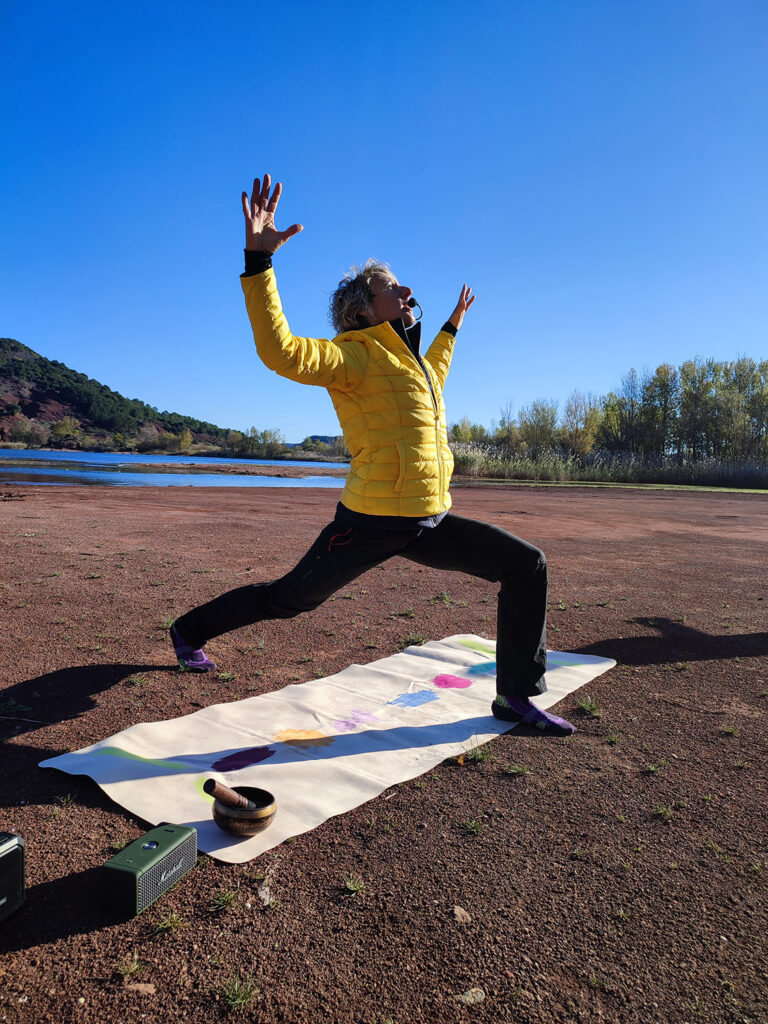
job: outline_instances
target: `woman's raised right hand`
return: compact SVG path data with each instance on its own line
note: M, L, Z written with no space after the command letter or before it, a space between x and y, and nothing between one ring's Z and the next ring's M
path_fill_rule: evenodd
M269 174L264 174L263 185L258 178L254 179L253 188L250 201L246 192L242 192L242 204L245 220L247 250L273 253L291 237L303 230L302 224L294 224L283 231L277 231L274 222L274 217L279 201L282 189L281 183L277 182L270 198L271 179Z

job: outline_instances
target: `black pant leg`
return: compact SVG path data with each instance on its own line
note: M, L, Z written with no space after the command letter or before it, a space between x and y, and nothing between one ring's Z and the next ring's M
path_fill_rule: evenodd
M497 691L509 697L525 697L545 692L546 646L547 566L543 552L531 544L498 527L449 513L436 528L423 530L402 553L404 557L431 567L462 572L501 584L498 599L497 624Z
M277 618L289 618L317 607L335 592L367 570L401 551L413 536L413 532L403 533L357 526L341 520L333 520L322 532L295 568L276 581L236 588L189 612L176 620L175 626L183 638L194 647L199 648L216 636L259 621Z

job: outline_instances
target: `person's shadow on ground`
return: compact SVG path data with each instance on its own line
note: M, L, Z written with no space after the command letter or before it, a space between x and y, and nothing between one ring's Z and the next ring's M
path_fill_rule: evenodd
M35 730L43 726L75 718L96 706L95 695L143 673L156 672L178 672L176 667L141 664L90 664L63 668L16 684L0 691L0 736L7 738Z
M570 649L576 654L587 654L613 658L620 664L636 666L682 662L730 659L738 657L760 657L768 654L768 632L739 635L722 634L712 635L693 628L680 621L667 618L641 617L631 621L655 630L653 635L609 638L591 644Z

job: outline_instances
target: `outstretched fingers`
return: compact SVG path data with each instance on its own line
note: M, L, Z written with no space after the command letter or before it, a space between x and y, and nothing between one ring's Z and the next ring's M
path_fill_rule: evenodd
M247 212L252 217L256 215L258 211L267 209L271 179L269 174L265 174L263 182L258 178L254 178L250 201L250 207ZM279 185L278 187L278 196L279 194Z
M267 212L273 215L276 211L279 201L282 189L281 183L277 181L271 199L269 199L267 207L266 206Z
M302 224L294 224L282 232L275 227L275 215L282 191L282 183L276 182L272 190L272 180L269 174L265 174L263 179L254 178L250 199L246 191L242 193L241 199L246 222L246 249L273 253L286 241L303 230Z
M474 301L475 297L472 293L472 289L465 284L462 287L458 302L449 320L457 329L461 327L466 312L470 307Z
M249 216L254 216L258 208L259 198L261 187L260 179L254 178L248 213Z
M271 178L269 174L265 173L259 197L259 209L263 210L267 208L271 183Z

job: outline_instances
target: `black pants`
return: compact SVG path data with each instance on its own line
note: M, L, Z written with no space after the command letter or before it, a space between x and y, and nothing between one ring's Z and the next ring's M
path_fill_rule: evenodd
M449 513L436 527L399 531L360 526L338 518L326 527L296 567L275 582L239 587L183 615L175 624L185 641L197 649L217 635L260 621L277 618L289 618L317 607L333 594L372 567L396 555L433 568L463 572L499 584L497 622L497 690L506 696L523 697L545 692L547 571L545 555L538 548L495 526Z

